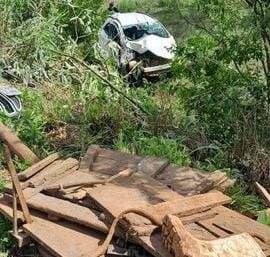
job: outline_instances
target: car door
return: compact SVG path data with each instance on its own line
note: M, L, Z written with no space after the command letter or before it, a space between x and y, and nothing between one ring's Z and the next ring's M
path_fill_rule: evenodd
M100 37L100 44L102 49L106 51L108 55L113 57L117 59L118 61L120 52L122 45L120 28L119 27L114 21L110 20L104 25L104 26L101 32Z

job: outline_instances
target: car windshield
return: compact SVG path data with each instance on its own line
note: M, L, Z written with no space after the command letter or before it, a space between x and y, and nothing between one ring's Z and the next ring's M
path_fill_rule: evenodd
M124 33L126 37L130 40L137 40L141 38L145 35L155 35L164 38L169 38L169 34L162 24L158 22L153 22L155 23L144 23L138 24L125 28L124 29Z

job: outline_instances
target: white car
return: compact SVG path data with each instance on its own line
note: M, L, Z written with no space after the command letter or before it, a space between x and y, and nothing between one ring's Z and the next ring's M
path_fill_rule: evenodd
M162 72L168 72L170 69L172 61L174 57L174 51L176 47L176 43L174 38L159 21L141 13L115 13L106 20L99 33L99 42L101 49L105 52L107 56L116 58L120 68L126 72L129 72L137 67L141 67L142 73L147 76L154 76L159 74Z

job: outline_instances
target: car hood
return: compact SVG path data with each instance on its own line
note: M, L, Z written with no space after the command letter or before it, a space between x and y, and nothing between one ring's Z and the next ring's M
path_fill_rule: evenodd
M176 43L173 37L172 36L168 38L162 38L158 36L154 35L147 35L142 38L138 40L134 41L128 41L127 43L127 47L139 53L140 54L142 54L148 51L152 52L154 55L167 59L173 59L174 57L174 51L176 47Z

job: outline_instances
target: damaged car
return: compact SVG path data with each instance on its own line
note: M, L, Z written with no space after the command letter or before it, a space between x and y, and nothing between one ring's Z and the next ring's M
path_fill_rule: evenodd
M99 33L99 42L101 49L105 52L107 56L116 59L120 70L124 73L131 73L140 70L140 74L144 77L151 77L156 76L162 73L168 73L170 70L172 61L174 57L174 53L176 46L175 39L159 21L144 14L138 13L115 13L106 20Z

